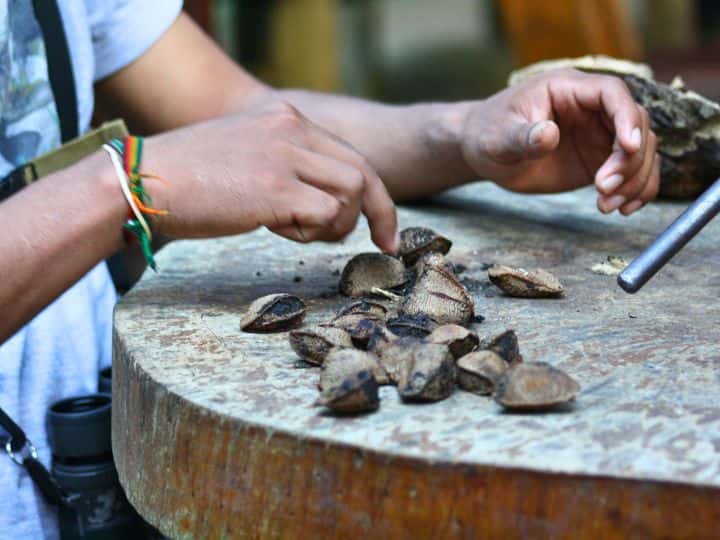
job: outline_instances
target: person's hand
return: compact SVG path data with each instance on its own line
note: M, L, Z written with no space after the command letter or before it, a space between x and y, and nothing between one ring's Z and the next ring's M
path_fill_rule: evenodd
M475 173L491 179L507 189L523 192L554 192L570 190L594 182L599 192L597 206L605 214L619 208L622 214L629 215L657 196L658 191L660 158L656 153L656 136L649 128L648 112L634 102L625 84L618 78L564 69L551 71L535 76L484 101L472 104L464 118L461 139L462 155Z
M368 218L373 241L384 252L395 252L398 247L395 207L381 181L366 159L346 143L308 120L291 106L284 103L275 103L238 114L172 131L146 140L142 170L166 178L167 184L150 178L145 183L157 209L167 209L171 214L157 218L155 225L158 232L174 237L206 237L242 233L264 226L282 236L299 242L340 240L352 231L361 212Z

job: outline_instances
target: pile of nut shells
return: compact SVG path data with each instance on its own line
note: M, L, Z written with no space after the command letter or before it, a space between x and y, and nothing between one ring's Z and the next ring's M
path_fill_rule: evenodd
M413 227L401 231L401 247L397 257L379 253L362 253L351 258L341 273L339 287L340 293L353 299L328 320L315 325L300 327L306 308L302 299L290 294L274 294L254 300L241 322L241 329L250 332L272 332L290 330L288 335L290 347L305 362L320 367L318 405L339 414L352 414L373 411L380 407L379 386L395 385L402 402L433 402L445 399L458 388L482 396L492 396L504 408L522 410L543 410L573 401L580 388L576 381L560 370L542 362L524 362L515 332L510 330L481 339L471 326L482 317L476 317L474 298L455 273L453 264L445 257L453 244L450 240L427 228ZM555 297L563 294L564 288L555 277L541 269L531 271L496 265L488 270L488 278L508 295L529 298Z

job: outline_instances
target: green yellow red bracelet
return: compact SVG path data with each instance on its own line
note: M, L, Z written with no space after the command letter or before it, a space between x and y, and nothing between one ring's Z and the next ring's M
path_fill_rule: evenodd
M157 272L156 263L152 251L152 231L148 223L154 216L167 215L167 211L152 208L152 200L143 185L143 176L163 180L156 176L139 172L142 158L143 141L142 137L128 136L122 141L114 139L102 147L110 156L118 178L119 183L130 209L124 228L128 232L138 241L145 259L151 268Z

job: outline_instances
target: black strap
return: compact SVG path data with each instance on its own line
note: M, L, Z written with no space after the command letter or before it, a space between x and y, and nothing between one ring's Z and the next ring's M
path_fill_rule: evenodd
M75 497L69 496L65 493L51 474L37 458L31 456L23 459L23 465L45 499L50 505L72 508Z
M0 179L0 202L16 193L38 178L34 163L30 162L17 168L16 168L4 178Z
M78 108L74 76L72 66L71 58L60 11L56 0L33 0L34 11L42 32L44 40L47 60L49 80L51 85L60 122L61 137L63 144L79 135Z
M24 447L27 440L26 436L24 432L0 406L0 426L8 433L12 451L17 452L19 451ZM6 441L2 441L4 446L5 442Z
M25 468L43 496L49 504L71 508L76 497L70 496L64 492L52 475L37 457L36 450L20 426L0 407L0 426L8 433L7 437L0 435L0 441L9 458L19 465Z

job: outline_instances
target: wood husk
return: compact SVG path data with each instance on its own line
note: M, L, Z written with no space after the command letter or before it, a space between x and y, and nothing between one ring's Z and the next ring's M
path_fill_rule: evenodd
M675 199L695 198L712 184L720 172L720 105L686 88L680 80L667 85L652 79L652 74L647 66L605 57L581 57L583 58L548 61L528 66L511 74L509 84L516 84L537 73L561 67L572 67L586 71L603 73L618 76L627 84L634 99L649 112L650 126L658 137L658 152L662 158L660 196Z

